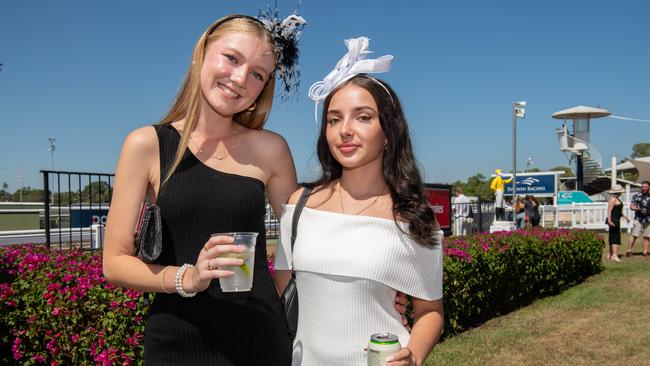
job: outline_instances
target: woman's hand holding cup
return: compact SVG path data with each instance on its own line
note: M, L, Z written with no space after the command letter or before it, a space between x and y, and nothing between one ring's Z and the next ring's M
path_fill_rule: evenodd
M197 259L196 266L192 268L191 279L191 285L194 291L200 292L205 290L213 279L219 278L230 277L234 275L233 271L218 269L227 266L240 266L245 262L241 259L237 258L228 258L227 254L232 253L238 254L244 252L247 248L239 246L233 244L234 240L233 236L220 235L212 237L206 242Z

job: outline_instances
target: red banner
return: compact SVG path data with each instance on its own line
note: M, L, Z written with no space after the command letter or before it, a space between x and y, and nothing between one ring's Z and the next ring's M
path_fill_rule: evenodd
M425 187L427 198L440 225L442 230L447 233L451 233L451 186L439 184L425 184Z

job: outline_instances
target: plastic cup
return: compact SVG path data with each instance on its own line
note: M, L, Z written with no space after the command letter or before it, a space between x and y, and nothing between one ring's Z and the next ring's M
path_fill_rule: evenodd
M223 292L242 292L251 291L254 272L255 249L258 232L228 232L226 233L216 233L211 236L229 236L234 238L234 245L247 247L245 251L241 253L229 253L221 257L242 259L245 262L239 266L225 266L219 268L221 269L231 271L235 274L230 277L219 278L220 286Z

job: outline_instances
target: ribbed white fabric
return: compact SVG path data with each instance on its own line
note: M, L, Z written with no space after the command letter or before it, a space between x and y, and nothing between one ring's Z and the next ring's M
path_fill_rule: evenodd
M375 217L349 215L305 208L300 218L297 238L292 259L290 238L294 205L284 205L280 224L280 236L276 250L275 268L281 270L295 267L300 305L298 331L294 344L293 365L366 365L366 356L364 350L372 333L389 332L398 335L403 346L408 343L409 334L401 324L400 317L394 307L396 289L420 299L433 300L442 298L442 246L424 247L411 240L399 230L394 221Z

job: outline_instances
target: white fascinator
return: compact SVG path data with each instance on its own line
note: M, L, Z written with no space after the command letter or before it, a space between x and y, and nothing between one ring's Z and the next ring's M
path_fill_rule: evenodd
M344 41L349 51L338 61L336 67L324 79L313 84L310 88L308 94L309 98L315 102L316 106L326 98L332 90L345 81L359 74L366 74L383 73L389 71L393 59L393 55L387 55L374 59L368 59L367 56L373 52L369 50L369 38L365 37L349 39Z

